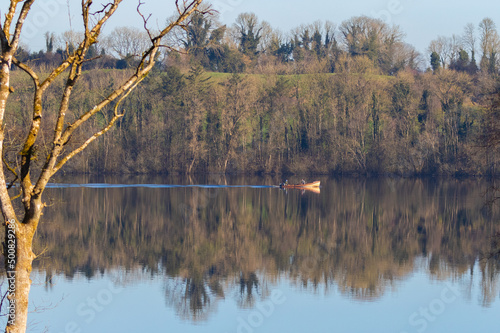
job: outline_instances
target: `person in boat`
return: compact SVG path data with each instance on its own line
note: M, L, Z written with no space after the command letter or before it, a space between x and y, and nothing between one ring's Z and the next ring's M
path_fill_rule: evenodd
M301 181L301 185L302 183L303 185L307 183L306 182L303 178Z

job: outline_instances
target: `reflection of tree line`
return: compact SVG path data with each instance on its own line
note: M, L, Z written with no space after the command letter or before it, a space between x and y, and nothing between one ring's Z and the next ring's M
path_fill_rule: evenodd
M256 293L262 294L261 285L268 280L273 281L283 274L305 288L336 285L342 293L362 299L378 298L396 280L401 280L414 270L418 258L425 257L430 274L438 278L465 274L473 270L481 252L490 251L490 238L498 229L498 210L483 208L482 188L474 182L447 181L437 184L433 181L388 179L380 181L329 180L320 195L295 191L284 192L277 189L234 188L228 189L171 188L161 189L136 188L116 189L50 189L52 206L48 208L38 232L37 243L38 252L46 248L46 254L34 264L50 274L61 273L71 276L80 271L91 277L101 271L119 267L131 269L141 266L156 273L159 267L177 284L166 288L167 297L185 317L202 318L212 298L224 298L229 286L240 286L239 306L251 306ZM499 268L498 259L481 261L483 301L486 305L496 298Z

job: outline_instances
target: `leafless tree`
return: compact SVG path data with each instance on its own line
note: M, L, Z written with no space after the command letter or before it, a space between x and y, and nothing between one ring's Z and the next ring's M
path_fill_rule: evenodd
M83 34L84 33L71 30L70 30L63 32L61 35L58 39L58 46L64 49L68 48L71 49L75 48L83 38Z
M497 31L496 26L493 20L489 18L485 18L479 23L480 37L480 43L483 56L489 57L492 53L497 51L500 45L500 39Z
M465 26L463 34L461 38L461 41L465 50L469 52L472 58L475 54L476 50L477 39L476 30L474 24L470 23Z
M118 27L113 30L105 40L107 46L106 48L113 51L117 57L123 59L129 57L138 57L149 47L149 40L147 32L138 28L124 27Z
M448 37L440 36L436 39L431 42L428 49L429 53L435 52L440 55L441 61L443 68L445 68L450 65L451 62L458 57L459 52L462 46L461 40L458 36L454 35L452 37Z
M4 162L0 170L0 206L5 222L5 254L13 253L11 260L6 260L6 270L11 278L8 286L16 292L9 295L9 305L14 309L6 327L6 332L25 332L28 314L28 298L31 283L29 279L33 260L36 256L32 250L32 243L44 206L42 195L51 177L71 159L98 138L110 130L123 115L121 103L146 76L154 66L159 49L167 46L161 41L174 27L185 25L189 18L198 8L203 0L176 0L177 10L176 18L160 29L154 31L148 28L148 17L141 12L141 1L137 8L140 18L143 22L148 37L149 45L141 54L137 65L126 80L117 85L115 89L92 107L73 118L69 116L73 90L79 81L85 74L82 70L82 66L93 59L86 59L91 46L97 43L103 25L114 15L123 0L110 0L101 5L95 4L90 0L81 0L82 27L83 33L73 51L68 48L66 58L48 73L41 74L27 64L17 60L16 55L26 18L36 0L10 0L9 8L0 26L0 153ZM13 91L10 79L13 64L24 71L31 79L33 86L33 96L31 105L26 105L30 110L31 116L25 140L21 144L22 148L14 158L14 163L8 161L4 154L4 138L9 122L5 117L9 102L9 96ZM96 132L87 134L86 139L75 145L73 135L87 122L107 108L113 111L106 124ZM46 110L43 100L46 92L62 76L67 76L60 90L60 102L56 110ZM50 134L44 133L45 137L53 136L45 157L37 148L42 129L47 127L46 119L50 113L57 114ZM12 188L20 191L12 197L7 185L7 175L20 185ZM15 211L13 199L20 196L22 211ZM37 158L43 163L39 166L33 161Z

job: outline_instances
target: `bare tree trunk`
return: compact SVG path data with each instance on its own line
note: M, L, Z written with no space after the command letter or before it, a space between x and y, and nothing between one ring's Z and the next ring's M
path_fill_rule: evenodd
M196 158L193 158L193 159L188 169L188 174L191 174L192 169L194 165Z
M9 223L8 231L6 233L5 246L7 274L9 288L8 292L9 306L7 326L5 332L9 333L26 332L28 315L28 302L31 283L30 274L32 270L32 263L35 257L32 248L33 238L38 222L36 217L26 223Z
M7 187L3 164L0 161L0 199L1 207L4 219L5 231L4 253L8 282L8 298L9 302L8 317L6 332L26 332L26 328L28 312L28 297L31 283L30 276L34 256L32 250L32 240L39 217L38 213L34 216L37 220L32 223L25 224L19 223L15 214ZM2 59L0 74L0 124L3 124L7 102L10 92L10 72L11 56L7 56ZM4 130L4 126L0 126L0 157L3 156Z
M225 160L224 164L223 173L226 173L228 163L231 155L232 143L232 133L229 133L229 141L227 144L227 151Z

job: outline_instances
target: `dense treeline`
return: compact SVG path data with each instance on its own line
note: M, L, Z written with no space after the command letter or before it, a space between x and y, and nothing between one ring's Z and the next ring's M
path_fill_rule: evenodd
M473 175L497 174L497 145L485 151L480 148L495 119L496 110L491 96L496 95L498 84L500 39L492 20L484 19L477 28L467 25L462 36L440 37L429 44L430 69L424 70L422 55L404 41L404 34L396 27L390 27L381 21L366 17L354 17L337 26L328 22L299 27L287 35L278 32L252 14L241 14L233 27L222 26L209 16L195 15L186 31L179 31L176 40L188 54L167 52L161 66L130 97L123 108L127 111L115 130L74 160L65 170L80 172L163 173L167 172L344 173L374 174L389 173L408 175L436 174ZM100 59L89 63L85 77L77 87L79 96L72 102L73 117L94 104L97 96L104 96L117 83L140 52L146 35L127 28L115 29L93 52ZM31 91L30 82L19 71L13 80L15 107L9 110L13 123L6 129L8 138L14 143L29 119L23 106L30 102L24 92ZM49 65L53 58L64 57L65 52L60 48L53 52L57 38L47 33L47 51L35 55L25 52L24 57L41 66ZM112 113L107 111L83 132L100 129ZM47 110L57 103L57 89L43 101ZM71 33L66 33L61 40L71 48ZM39 150L52 138L43 138ZM10 145L11 157L17 149Z

